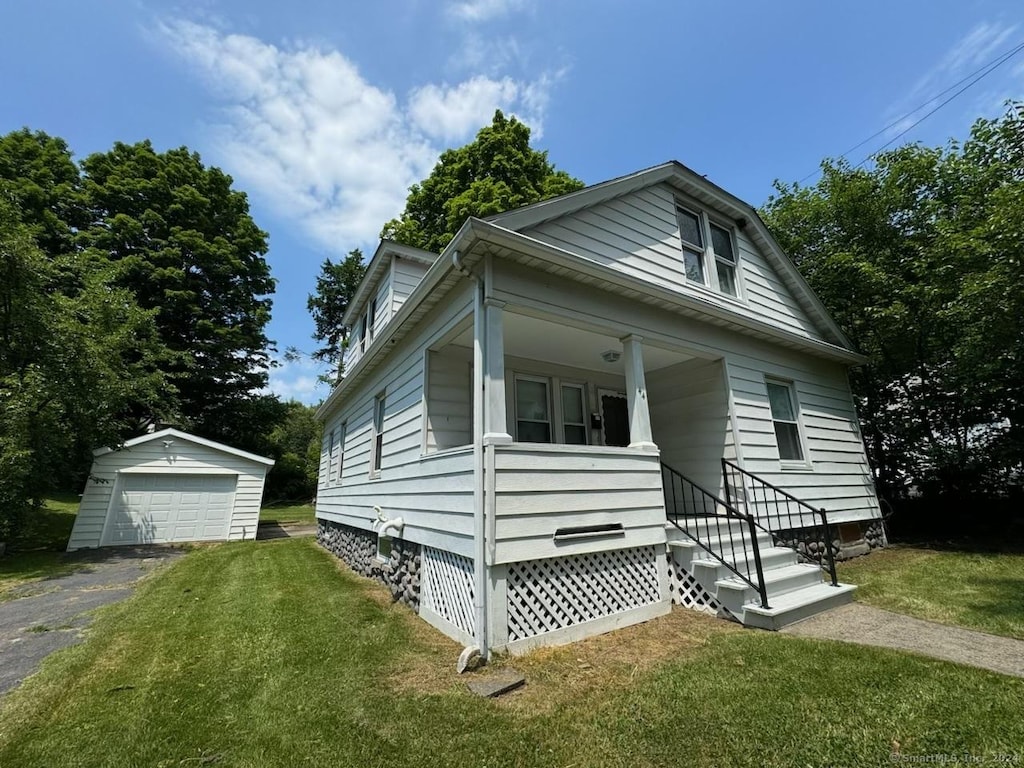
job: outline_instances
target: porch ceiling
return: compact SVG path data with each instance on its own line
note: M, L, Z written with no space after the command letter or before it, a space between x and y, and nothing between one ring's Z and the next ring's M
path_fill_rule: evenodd
M504 315L504 342L506 355L585 369L605 371L622 375L624 371L622 358L613 363L604 362L601 354L610 350L622 353L622 344L618 339L552 322L506 311ZM643 346L644 369L648 371L658 370L693 358L688 354L653 346L645 342ZM470 327L451 342L456 345L472 347L472 328Z

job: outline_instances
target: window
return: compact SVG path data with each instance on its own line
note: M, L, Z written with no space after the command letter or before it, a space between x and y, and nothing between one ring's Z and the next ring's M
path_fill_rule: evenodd
M376 559L379 561L387 562L391 557L393 546L392 537L378 534L377 544Z
M366 345L368 324L367 323L367 317L365 314L360 322L359 341L359 350L361 355L365 351Z
M548 380L544 378L521 376L515 376L515 403L517 440L523 442L552 442L552 434L550 412L549 387Z
M731 235L729 231L712 223L710 226L712 247L714 254L719 287L720 291L732 296L737 296L736 277L736 259Z
M328 486L333 485L335 480L335 461L336 439L336 432L332 429L329 434L329 444L327 456L327 465L326 482Z
M379 476L382 463L382 455L385 409L385 397L383 393L375 398L374 405L371 448L372 454L370 476L375 477Z
M778 381L766 381L769 401L781 461L804 461L804 456L801 442L794 395L792 384Z
M739 297L737 278L737 253L732 232L727 228L711 221L705 213L677 203L676 210L685 274L688 281L708 286L730 296Z
M347 432L347 423L343 423L338 430L338 439L336 448L337 452L337 466L336 481L339 486L342 482L342 475L344 459L345 443Z
M332 430L324 435L323 439L321 457L321 466L319 487L324 488L328 487L331 482L331 457L333 453L334 435L334 431Z
M377 300L375 297L371 302L368 314L366 318L368 322L368 333L369 341L372 342L374 338L377 307Z
M561 384L562 421L564 441L567 444L585 445L588 443L586 418L585 395L583 384Z

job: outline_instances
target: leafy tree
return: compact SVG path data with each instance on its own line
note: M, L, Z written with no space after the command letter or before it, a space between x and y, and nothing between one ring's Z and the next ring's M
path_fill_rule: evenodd
M548 160L546 152L529 147L530 128L513 117L507 118L498 109L490 126L482 127L474 141L460 148L445 150L428 178L410 189L404 212L384 226L382 237L439 253L469 217L486 217L583 188L582 182L555 168Z
M257 392L266 385L271 344L265 334L274 286L265 257L268 236L251 220L246 195L232 188L232 178L216 168L205 168L198 155L183 147L158 154L147 141L131 145L117 143L110 152L93 154L82 162L84 194L90 225L79 233L78 244L90 255L116 264L121 286L133 291L141 308L154 311L161 340L169 352L166 364L168 378L177 390L182 425L215 438L253 447L253 432L269 431L274 406Z
M150 412L160 414L173 404L173 388L168 386L161 371L161 353L152 312L141 311L130 292L115 286L113 270L92 272L74 297L48 290L57 268L36 245L34 226L21 222L11 192L0 187L0 414L0 539L16 534L27 510L39 505L44 494L87 464L91 448L98 444L115 443L135 429L133 410L141 406Z
M354 248L343 261L335 263L328 258L323 263L316 284L316 292L308 297L307 308L311 313L315 323L314 339L322 345L312 354L313 358L332 366L331 381L336 381L342 371L344 350L347 342L348 329L344 326L342 319L365 273L362 252Z
M319 465L322 427L315 417L315 408L296 401L291 401L284 404L285 413L280 422L269 435L270 455L274 457L276 462L268 475L265 495L270 500L308 501L315 495Z
M926 491L963 497L1020 484L1024 455L1024 299L1019 287L1024 273L1024 121L1020 105L1014 103L1000 119L977 121L968 140L939 150L911 144L877 156L873 168L854 168L843 162L824 161L821 178L814 187L776 185L776 193L764 207L763 216L782 245L870 363L852 373L868 450L882 493L897 497L913 484Z

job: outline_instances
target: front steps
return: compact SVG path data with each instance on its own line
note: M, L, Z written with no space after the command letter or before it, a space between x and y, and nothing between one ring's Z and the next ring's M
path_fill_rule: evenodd
M690 575L715 602L719 613L727 614L746 626L775 630L851 601L855 586L843 584L833 586L824 580L826 574L816 565L801 563L796 552L788 548L774 546L771 535L758 529L757 540L767 592L769 608L762 608L759 592L744 581L706 549L687 536L670 522L666 527L669 550L675 570ZM704 524L692 523L699 538L742 572L747 573L756 581L756 569L751 551L749 528L742 522L723 523L716 520Z

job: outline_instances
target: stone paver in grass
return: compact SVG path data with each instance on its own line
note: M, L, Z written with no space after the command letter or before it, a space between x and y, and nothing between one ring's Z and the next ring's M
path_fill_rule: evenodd
M1024 677L1024 641L989 634L983 632L930 622L859 603L851 603L826 612L786 628L782 632L807 637L820 638L903 650L1018 677Z

